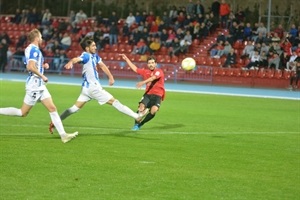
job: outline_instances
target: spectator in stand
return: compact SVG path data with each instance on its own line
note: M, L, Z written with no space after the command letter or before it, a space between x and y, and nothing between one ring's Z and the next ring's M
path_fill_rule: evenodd
M139 42L135 45L131 53L134 54L138 54L143 55L148 51L148 47L147 44L143 38L140 38Z
M178 13L177 7L174 5L170 8L169 15L169 17L173 23L176 21L177 21Z
M261 34L263 38L266 37L267 33L267 30L265 26L264 27L264 23L261 22L259 25L259 27L257 29L257 34L260 35Z
M279 53L275 51L270 51L269 53L268 68L275 68L277 70L279 69L280 61Z
M24 60L25 56L24 49L21 47L17 47L16 52L12 55L12 59L11 66L12 70L15 69L17 69L19 71L25 71L26 69L25 70Z
M28 16L28 10L27 9L23 9L21 15L21 19L20 24L27 24Z
M296 66L294 68L295 74L291 76L290 81L290 85L288 89L292 90L296 90L298 88L298 84L300 77L300 53L299 51L298 56L295 60L295 64Z
M59 51L63 49L59 42L60 41L55 40L51 48L52 50L52 52L56 52L57 48Z
M145 11L142 12L142 16L141 19L142 17L141 22L145 23L148 16L148 13Z
M12 17L12 22L16 24L20 24L22 18L21 15L22 15L21 12L20 8L17 8L15 12L13 19Z
M296 51L293 51L291 56L290 56L289 60L286 64L286 69L284 70L289 71L295 71L296 63L295 61L298 56Z
M24 31L21 31L20 36L17 42L16 47L16 48L21 47L22 47L26 44L27 38L27 36Z
M160 35L160 39L162 47L163 46L167 46L167 44L168 34L166 29L162 29L162 33Z
M59 32L66 32L68 28L68 27L70 24L67 18L66 20L62 18L61 17L58 21L58 27L57 28Z
M86 13L82 10L80 8L79 12L76 13L75 17L75 21L73 23L73 27L75 27L82 24L85 19L86 21L87 17Z
M63 34L63 37L60 42L63 50L68 50L72 43L72 40L69 34L67 32Z
M203 23L205 18L203 17L206 15L199 14L195 17L197 18L195 19L197 23L201 24L202 23Z
M220 51L224 49L223 42L221 39L219 42L218 40L218 43L214 45L209 49L210 51L210 56L214 58L220 58L217 56L218 52L219 51Z
M96 27L95 26L94 31L93 39L96 44L97 49L98 51L103 49L105 44L104 41L103 33L100 28Z
M177 29L176 33L176 37L180 39L179 40L183 39L185 35L183 29L179 28L180 29Z
M295 24L292 24L290 30L289 29L289 34L294 38L298 36L298 29L297 29Z
M268 31L267 35L263 40L263 42L267 44L268 45L270 45L272 42L273 37L270 31L269 33Z
M285 31L282 26L282 24L279 24L273 31L274 33L278 33L277 34L280 38L281 40L284 36L284 33Z
M139 11L137 11L135 17L135 22L136 24L140 24L141 20L142 22L142 17Z
M183 39L180 41L180 47L181 45L180 49L180 53L184 55L187 53L188 53L189 47L191 44L192 43L187 40Z
M252 35L252 31L251 24L250 23L246 23L246 27L244 29L244 40L246 40L246 41L251 39Z
M226 60L223 66L224 67L226 67L231 68L235 66L236 62L236 55L233 48L231 48L229 53L226 57Z
M153 21L150 28L149 33L149 35L154 37L158 36L158 26L155 21Z
M32 8L30 12L28 14L28 24L37 24L41 21L39 21L40 17L38 12L37 12L36 8Z
M201 22L199 33L200 38L199 36L200 41L201 40L204 39L209 35L209 31L204 22L202 24Z
M229 15L228 16L227 24L227 28L232 26L234 21L235 22L238 24L239 24L238 20L236 20L235 16L233 12L234 11L230 11Z
M125 21L125 23L129 26L127 27L131 27L135 22L135 17L132 12L130 12Z
M110 45L117 44L118 42L118 33L119 33L118 29L117 24L114 23L116 22L112 22L109 28L109 43Z
M261 52L265 52L266 54L267 55L269 51L270 47L265 43L263 42L261 45L260 55L261 54L263 53Z
M269 54L265 51L261 51L260 55L259 66L259 67L266 68L268 67L268 59L267 54Z
M169 27L167 26L166 26L165 22L162 20L161 20L158 27L158 33L159 35L162 34L163 29L167 29Z
M169 55L172 56L177 56L179 55L180 47L180 40L176 37L175 37L170 46L172 48L169 48Z
M254 43L251 41L246 41L246 43L245 41L246 45L243 50L241 57L242 58L251 58L251 57L254 52Z
M116 11L112 11L111 15L108 20L108 25L112 25L114 22L114 25L117 25L119 20L119 18L116 13Z
M63 67L68 61L68 59L66 55L64 50L62 50L56 49L53 57L52 64L52 68L50 68L54 71L59 73L59 76L62 72Z
M265 38L263 37L262 33L259 33L257 39L256 37L255 43L258 43L262 44L263 43Z
M214 15L212 12L208 15L210 16L210 20L212 24L210 30L211 33L214 33L219 26L219 18L215 16Z
M254 53L251 57L250 59L250 63L242 69L248 70L249 69L257 69L259 67L260 57L258 50L257 51L255 48Z
M258 34L257 30L259 26L259 25L260 24L256 23L255 23L253 28L252 26L252 40L255 41L258 36Z
M152 55L156 52L161 48L161 44L160 39L159 37L155 37L154 39L152 36L152 41L149 46L149 50L151 55Z
M0 42L0 69L3 74L5 72L5 68L7 64L7 56L8 48L8 44L5 38L2 38Z
M220 4L219 0L214 0L212 4L211 5L211 10L214 15L214 16L219 17L220 11Z
M69 17L69 21L71 25L75 24L75 11L74 10L70 10Z
M221 18L221 26L224 28L228 28L228 17L230 13L230 8L228 4L227 4L225 0L221 0L220 9L219 14Z
M102 11L100 10L98 10L97 15L95 17L96 22L98 27L99 27L103 24L104 24L102 13Z
M281 41L280 46L283 51L283 59L284 63L282 64L285 64L292 54L292 45L289 41L288 39L283 39L285 40Z
M218 41L222 40L224 44L226 40L226 38L222 31L218 31L217 40L217 44L218 42Z
M42 17L42 21L41 24L45 26L49 26L51 23L51 19L52 15L49 9L46 9Z
M223 55L227 56L231 51L231 49L233 49L229 42L226 40L224 44L224 49L218 51L216 56L214 57L219 58L223 56Z
M129 27L127 23L124 23L123 27L122 28L122 37L125 38L130 36L131 32Z
M189 1L186 6L186 15L188 15L192 17L193 18L195 14L195 6L193 2L193 0L189 0Z
M164 11L162 17L161 18L163 22L164 20L165 28L168 28L172 22L170 17L168 15L167 11Z
M236 12L235 17L238 23L244 22L246 15L245 17L245 13L242 7L239 7L239 9L237 13Z
M179 13L179 14L177 18L177 22L179 23L179 27L182 28L183 28L183 24L186 18L186 17L182 11L180 12Z
M146 21L150 24L152 24L153 20L155 23L156 17L153 12L154 11L150 11L148 17L147 15Z
M195 12L193 13L195 13L194 17L199 15L200 14L204 15L205 14L205 10L203 4L202 6L201 0L197 0L197 1L194 7L195 8Z
M168 33L168 40L167 38L166 43L167 47L172 46L173 41L175 40L176 36L175 32L171 29L170 29Z
M292 44L292 49L295 50L297 49L300 43L300 32L299 31L297 37L296 37L291 41L290 41Z
M190 44L192 44L192 36L190 32L190 31L187 30L185 33L184 37L182 38Z

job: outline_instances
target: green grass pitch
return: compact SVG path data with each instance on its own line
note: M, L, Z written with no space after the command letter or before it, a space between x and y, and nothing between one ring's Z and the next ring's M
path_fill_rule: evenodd
M67 132L79 131L79 136L66 145L61 142L56 131L52 136L48 132L49 115L42 104L37 104L26 118L0 116L0 199L9 200L27 199L38 200L86 199L91 200L158 200L223 199L228 200L239 199L260 200L272 199L285 200L300 199L300 101L288 100L208 95L168 92L159 112L154 119L137 132L131 131L133 120L108 105L99 106L95 101L88 103L82 110L63 121ZM0 81L0 107L21 107L24 95L24 83ZM80 86L69 86L48 84L48 88L60 113L74 103L80 92ZM105 88L124 104L135 110L143 90Z

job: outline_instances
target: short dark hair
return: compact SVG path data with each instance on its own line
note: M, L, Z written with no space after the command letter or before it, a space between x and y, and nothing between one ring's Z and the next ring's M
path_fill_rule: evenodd
M147 62L150 60L154 60L156 63L156 59L155 56L151 56L153 55L149 56L148 55Z
M81 40L80 45L85 52L85 48L88 47L94 42L92 38L90 37L86 37Z

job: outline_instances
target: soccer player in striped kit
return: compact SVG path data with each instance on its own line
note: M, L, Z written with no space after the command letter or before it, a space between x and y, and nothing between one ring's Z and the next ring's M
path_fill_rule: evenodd
M26 67L29 72L29 75L26 81L26 93L24 99L23 105L20 109L12 107L0 108L0 114L4 115L13 116L26 117L32 108L36 103L40 101L47 109L49 111L50 117L58 132L60 136L63 143L65 143L69 141L78 135L78 131L71 134L67 134L64 129L63 125L57 111L56 107L48 90L46 87L46 83L48 82L48 78L44 74L44 69L48 69L49 67L48 63L44 63L44 59L42 53L39 48L42 42L42 35L38 29L34 29L29 32L28 38L30 43L26 49L25 48ZM1 95L2 97L5 95Z
M113 76L107 67L97 53L96 45L94 41L88 37L86 37L81 41L80 45L84 51L79 57L75 57L70 60L65 66L66 69L71 69L75 63L83 63L82 74L83 80L81 93L73 106L65 110L60 116L61 120L63 120L73 114L77 112L88 102L93 99L97 101L100 105L107 104L111 105L119 111L135 119L136 120L140 120L147 112L142 112L136 113L126 106L122 104L119 100L115 99L110 93L103 89L100 83L98 72L98 69L101 69L107 76L109 80L109 85L114 85L114 80ZM49 132L53 133L54 124L51 122L49 126Z

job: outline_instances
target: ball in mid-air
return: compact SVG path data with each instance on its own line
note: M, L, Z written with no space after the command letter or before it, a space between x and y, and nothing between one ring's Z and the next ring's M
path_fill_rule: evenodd
M186 57L188 58L183 59L181 65L182 69L189 71L190 70L194 69L196 67L196 63L194 59L190 57Z

